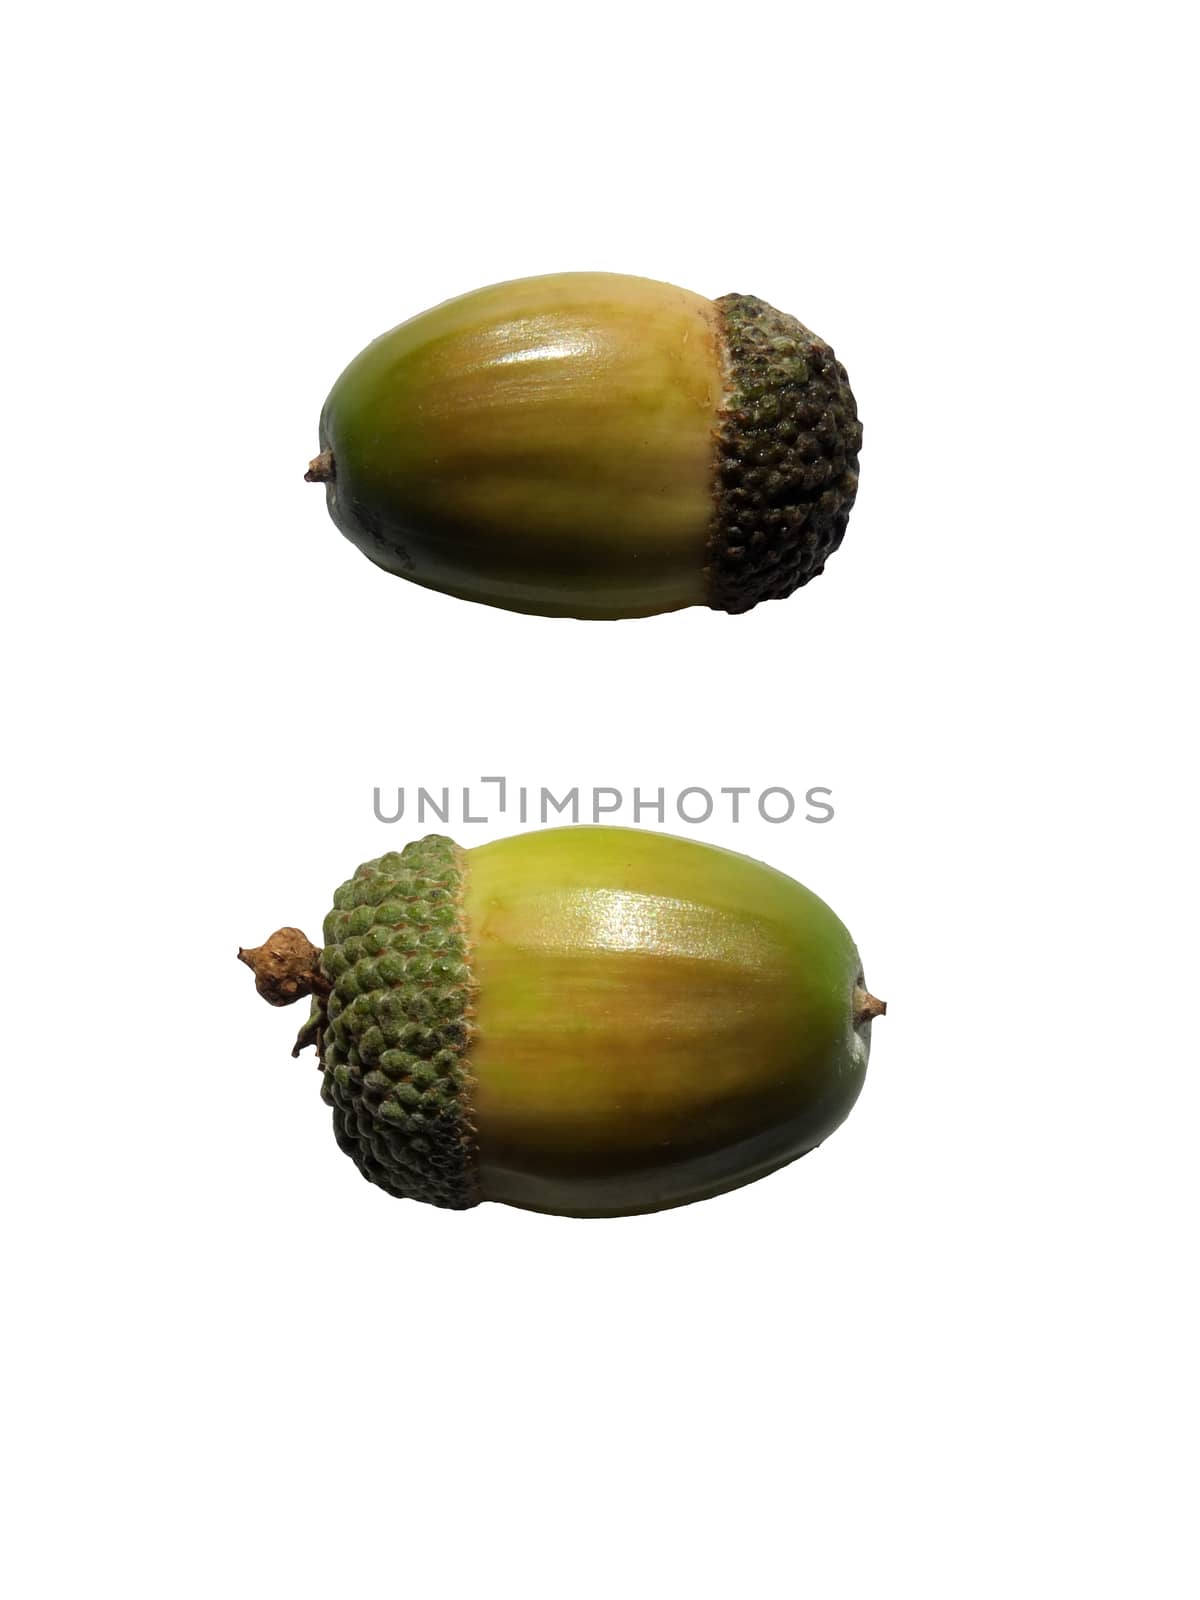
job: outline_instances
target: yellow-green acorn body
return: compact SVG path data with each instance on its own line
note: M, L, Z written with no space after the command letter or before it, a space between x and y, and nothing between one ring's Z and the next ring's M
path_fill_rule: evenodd
M742 855L662 834L610 827L569 827L520 835L465 851L435 835L365 864L337 891L320 952L292 928L240 956L254 968L259 991L278 1005L312 993L313 1010L297 1044L316 1044L338 1141L368 1179L394 1194L461 1209L486 1199L569 1216L608 1216L651 1211L710 1197L756 1179L813 1149L846 1118L864 1084L873 1018L885 1008L866 991L859 955L846 929L822 901L790 878Z
M319 456L310 464L308 479L326 483L329 512L339 529L377 565L429 588L517 611L586 618L635 617L699 604L740 613L766 598L783 598L818 574L841 541L856 492L861 428L845 372L829 347L800 323L752 296L728 295L715 302L661 282L611 273L565 273L504 283L453 299L395 328L362 350L337 381L321 412Z

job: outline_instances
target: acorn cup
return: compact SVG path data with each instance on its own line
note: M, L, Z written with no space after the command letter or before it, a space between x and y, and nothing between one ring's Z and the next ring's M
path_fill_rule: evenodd
M326 484L328 509L336 526L378 566L433 590L522 612L596 619L642 616L697 605L741 613L767 598L784 598L818 575L842 539L857 490L861 428L845 371L830 348L798 321L751 296L728 294L715 302L660 282L616 274L567 273L507 282L450 300L375 339L343 372L323 406L319 451L305 477Z
M257 949L240 951L265 999L280 1005L311 994L312 1010L292 1052L315 1045L337 1140L365 1177L391 1194L462 1210L485 1200L571 1216L612 1216L653 1211L717 1195L765 1175L816 1147L847 1117L865 1080L873 1020L887 1009L867 991L855 943L831 910L800 884L746 856L658 833L611 827L566 827L516 836L467 850L436 834L365 864L336 892L319 951L296 928L283 928Z

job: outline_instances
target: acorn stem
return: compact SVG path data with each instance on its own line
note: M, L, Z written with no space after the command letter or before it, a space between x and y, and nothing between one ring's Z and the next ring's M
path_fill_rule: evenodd
M304 476L306 482L321 483L332 481L335 476L335 465L332 450L327 449L310 461L309 467Z
M887 1013L887 1004L860 987L854 989L853 1006L853 1017L855 1026L859 1026Z
M322 1045L322 1038L325 1025L325 1009L321 1007L307 1019L300 1029L291 1052L292 1058L298 1058L303 1050L312 1045L316 1050L318 1067L321 1066L323 1052Z
M332 986L320 969L321 950L313 945L299 929L287 927L279 929L260 947L239 949L237 958L254 971L256 991L272 1005L283 1006L313 994L323 997L329 993Z

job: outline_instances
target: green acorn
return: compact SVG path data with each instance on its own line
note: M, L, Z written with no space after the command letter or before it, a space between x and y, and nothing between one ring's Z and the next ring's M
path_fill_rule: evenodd
M436 835L364 864L336 893L319 951L295 928L282 929L258 949L240 951L264 997L276 1005L313 995L312 1011L294 1050L316 1045L337 1141L366 1178L394 1195L462 1209L486 1199L568 1216L610 1216L652 1211L713 1196L763 1176L815 1148L848 1116L865 1078L873 1019L886 1008L867 992L857 951L846 929L822 901L788 877L742 855L657 833L609 827L566 827L521 835L466 850Z
M444 303L376 339L342 372L327 400L320 420L320 452L305 477L326 484L328 510L339 529L377 565L426 587L516 611L585 618L634 617L700 604L735 613L789 594L819 574L843 537L857 488L861 429L844 368L827 345L798 321L751 296L727 295L714 302L657 281L613 274L567 273L502 283Z

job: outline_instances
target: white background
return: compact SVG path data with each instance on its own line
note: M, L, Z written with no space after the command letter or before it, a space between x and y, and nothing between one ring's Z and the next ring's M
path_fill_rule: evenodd
M5 1185L6 1591L15 1596L729 1596L1194 1596L1197 1060L1194 1046L1193 705L1183 694L1196 579L1194 180L1183 6L686 7L48 6L26 8L6 31L6 341L8 804ZM317 933L333 887L362 859L409 836L372 820L372 785L463 783L495 771L532 784L831 786L835 821L694 829L800 876L844 917L890 1010L853 1118L816 1156L727 1198L655 1217L587 1224L487 1206L464 1216L396 1202L363 1183L334 1145L311 1063L288 1058L295 1016L263 1007L233 952L287 921ZM848 366L866 425L861 495L845 546L817 585L739 620L701 611L616 625L541 621L464 605L385 578L340 539L302 475L331 380L371 336L446 297L509 276L586 267L766 297L829 337Z

